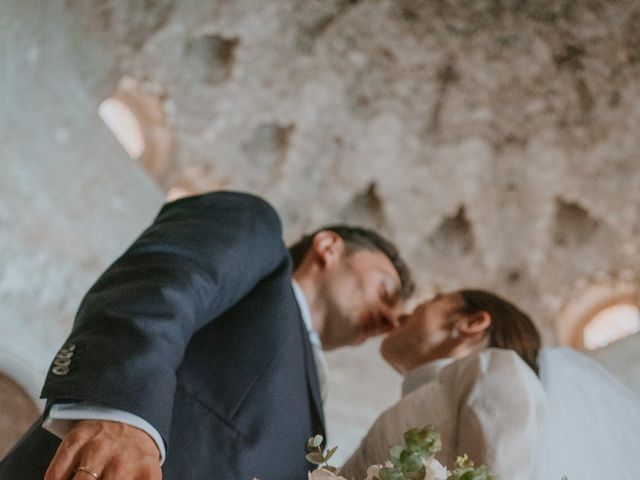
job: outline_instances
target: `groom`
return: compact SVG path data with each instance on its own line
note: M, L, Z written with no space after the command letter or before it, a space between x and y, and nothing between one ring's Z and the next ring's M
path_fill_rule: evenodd
M288 251L282 241L279 217L267 203L253 196L230 192L217 192L180 200L165 205L153 223L97 281L81 302L72 332L52 364L41 395L48 400L44 415L0 464L0 480L112 480L135 479L158 480L280 478L306 478L305 444L308 436L324 432L321 393L322 347L326 350L356 344L396 326L398 313L413 287L408 269L393 246L372 231L348 227L328 227L304 238Z

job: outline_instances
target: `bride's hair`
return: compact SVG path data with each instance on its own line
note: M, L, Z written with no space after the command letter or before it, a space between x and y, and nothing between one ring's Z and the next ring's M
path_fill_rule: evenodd
M480 290L463 290L458 292L462 297L464 302L463 313L471 314L483 311L488 313L491 317L491 323L487 330L489 341L488 347L508 349L514 350L534 371L537 376L539 371L538 362L538 353L541 346L541 340L539 332L528 315L506 300L492 293Z

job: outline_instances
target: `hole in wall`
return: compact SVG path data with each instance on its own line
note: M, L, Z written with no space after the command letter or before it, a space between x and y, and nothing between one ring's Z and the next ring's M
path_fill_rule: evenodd
M555 224L553 232L553 241L557 246L570 248L582 245L587 243L599 229L600 225L599 221L591 216L589 212L579 204L573 202L569 202L559 198L556 204L556 209Z
M584 350L594 350L605 346L629 336L640 332L640 325L639 294L640 284L636 281L621 280L612 276L606 279L580 281L581 287L572 293L556 316L556 327L560 343Z
M464 205L460 206L455 215L444 219L433 235L429 239L429 244L438 252L445 255L451 255L468 254L473 251L475 243L472 226L467 217Z
M242 177L242 186L250 191L265 192L278 181L284 178L283 174L287 161L290 142L295 129L294 124L280 124L276 122L265 122L254 128L247 139L243 144L242 148L247 160L248 169Z
M204 83L211 84L216 84L224 81L230 78L234 68L236 47L239 45L239 38L228 38L214 34L204 34L190 40L187 46L187 55L190 60L192 70Z
M376 230L385 231L387 224L384 208L384 200L379 193L377 185L375 181L369 183L367 187L362 191L355 194L339 215L340 222L359 225Z
M584 348L588 350L593 350L604 347L609 344L636 333L640 332L640 311L637 305L629 303L619 303L606 307L594 314L592 318L588 320L582 332Z

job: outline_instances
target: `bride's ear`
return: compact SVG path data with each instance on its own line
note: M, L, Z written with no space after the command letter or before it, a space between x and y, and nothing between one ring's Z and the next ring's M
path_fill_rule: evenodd
M455 326L461 336L470 337L475 337L485 333L491 324L491 315L485 311L478 311L458 319Z

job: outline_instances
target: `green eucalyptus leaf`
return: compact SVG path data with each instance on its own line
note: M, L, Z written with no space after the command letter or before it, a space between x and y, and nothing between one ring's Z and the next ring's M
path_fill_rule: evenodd
M330 458L334 455L337 450L338 447L336 446L332 447L334 448L329 449L326 453L324 457L325 462L328 462Z
M426 469L424 465L421 465L418 469L414 470L403 470L403 474L405 479L410 480L423 480L426 474Z
M314 451L318 448L316 446L315 448L313 444L314 442L314 437L310 437L307 442L307 451L309 452Z
M410 448L413 446L418 445L420 442L420 434L419 436L420 429L415 428L409 430L405 432L404 436L405 444Z
M495 480L495 478L491 471L489 467L485 465L482 465L476 469L477 476L477 480Z
M475 476L475 474L473 470L463 473L460 477L459 475L459 480L474 480Z
M488 466L482 465L474 469L473 462L465 455L458 457L455 463L455 467L449 476L447 480L499 480L495 475L494 476Z
M426 457L432 457L442 448L440 436L436 429L432 425L428 425L421 429L412 429L405 432L405 442L408 450L419 451Z
M379 474L380 480L405 480L403 473L399 469L395 468L381 468Z
M400 467L401 463L400 457L403 451L404 450L402 446L397 445L392 447L389 450L389 459L394 466L395 467Z
M430 445L429 449L433 456L442 449L442 442L440 437L438 433L436 431L436 436L432 441Z
M416 471L420 469L423 465L422 456L417 452L412 452L408 450L404 450L402 453L400 458L401 462L401 468L403 472Z
M467 454L463 454L465 455L459 455L456 459L454 466L455 469L461 469L466 468L473 467L473 463L469 458Z
M424 479L426 473L426 469L424 465L422 455L418 452L412 452L406 449L401 456L401 470L406 480L420 480Z
M323 440L323 436L321 435L316 435L312 440L312 446L314 447L318 447L322 444Z
M310 452L312 453L308 453L305 457L310 463L317 465L324 463L324 456L319 452Z

